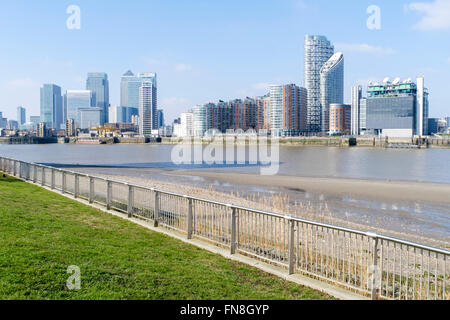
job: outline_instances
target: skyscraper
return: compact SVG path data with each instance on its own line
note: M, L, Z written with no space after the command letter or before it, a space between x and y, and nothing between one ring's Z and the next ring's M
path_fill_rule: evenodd
M360 86L353 86L351 90L351 102L352 100L351 109L351 134L357 136L361 134L361 125L360 121L361 107L362 91L362 87Z
M270 91L271 128L271 132L273 136L295 136L304 130L306 114L307 98L307 92L305 88L298 87L294 84L282 85L271 86Z
M157 90L156 86L153 81L145 80L139 88L139 133L143 136L147 136L152 134L152 130L158 130L157 123Z
M193 109L193 132L194 136L199 137L203 136L205 133L207 129L207 111L208 107L213 106L213 104L205 104L203 105L196 105Z
M40 120L44 123L47 128L61 129L61 125L63 124L63 111L62 104L61 87L53 84L44 84L40 91Z
M321 131L326 134L329 132L329 126L330 104L343 104L344 96L344 55L340 52L333 55L322 67L320 73L320 91L321 109L322 113L321 118Z
M108 77L106 73L88 73L88 76L86 84L86 89L92 92L93 106L102 109L101 122L102 125L108 122L109 95L109 84Z
M321 122L322 112L321 107L320 84L320 73L323 66L334 54L334 46L324 36L310 35L306 35L304 47L305 55L304 57L305 61L305 84L307 91L308 98L307 107L307 130L311 132L320 132L322 129Z
M158 109L157 112L157 120L158 118L157 123L158 129L163 128L164 126L164 113L162 109Z
M140 98L140 88L144 81L152 83L155 88L157 87L157 77L155 73L140 73L136 76L130 71L129 71L123 75L121 81L121 106L139 108Z
M92 107L94 102L93 96L91 90L67 90L65 97L65 101L67 110L67 119L75 119L75 126L79 129L81 124L80 113L80 109L84 109Z
M428 134L428 117L429 113L428 98L428 92L424 86L424 76L418 76L417 79L417 92L416 97L417 101L416 106L416 116L415 114L416 120L416 130L415 134L421 136Z
M26 109L21 106L20 105L17 109L17 119L19 126L20 126L26 123Z
M135 76L131 70L129 70L122 76L121 81L121 102L120 106L128 106L128 83L130 79L135 78Z

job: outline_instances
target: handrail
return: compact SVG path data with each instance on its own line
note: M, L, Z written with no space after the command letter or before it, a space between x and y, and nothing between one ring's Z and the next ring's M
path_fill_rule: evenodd
M450 255L450 250L443 249L393 237L360 230L323 223L305 219L266 211L222 202L173 192L163 190L156 188L141 185L119 180L97 176L90 174L78 172L70 170L57 168L36 163L31 163L6 157L0 157L7 160L17 161L49 169L56 169L61 172L64 172L80 176L102 180L106 182L111 181L109 182L121 184L151 191L156 191L163 194L187 198L190 199L218 205L231 207L238 210L242 210L269 216L278 218L282 218L316 226L360 235L395 242L402 244L416 247L420 249L424 249L446 255Z

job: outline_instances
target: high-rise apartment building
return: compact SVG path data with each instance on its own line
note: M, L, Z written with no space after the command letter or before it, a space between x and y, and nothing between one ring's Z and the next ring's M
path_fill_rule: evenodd
M210 103L211 104L197 105L193 108L194 119L193 120L194 132L194 136L199 137L203 136L208 128L207 124L207 120L208 108L214 106L214 104Z
M180 125L179 131L177 134L182 137L189 137L194 136L194 113L192 112L186 112L181 114L180 118L180 122L179 127Z
M19 125L20 126L26 123L26 109L24 107L20 106L18 107L17 108L17 121Z
M80 114L80 109L85 109L90 108L94 106L94 101L92 92L89 90L67 90L64 98L66 111L67 119L74 119L76 127L80 128L81 123Z
M321 109L322 113L321 118L321 129L322 133L328 134L329 130L329 118L330 112L329 108L331 104L343 104L344 96L344 58L343 54L339 52L334 54L322 67L320 71L320 93Z
M153 130L158 130L157 115L157 94L156 81L153 81L153 79L148 79L143 81L141 86L139 88L139 131L140 135L145 136L151 135Z
M268 132L269 132L271 128L270 95L271 94L267 94L267 95L260 97L255 98L256 108L257 106L256 117L256 127L257 131L261 131L262 130ZM305 123L301 126L306 129L306 123ZM305 122L306 121L306 117L304 117L303 121Z
M49 128L60 129L63 124L63 106L61 92L61 87L53 84L44 84L40 91L40 121L44 123L48 129Z
M312 132L320 132L322 129L322 120L321 122L322 115L320 85L321 70L324 65L334 54L334 46L324 36L310 35L306 35L305 39L304 48L305 53L304 58L305 85L308 94L307 109L307 131Z
M361 110L362 88L362 86L353 86L351 90L351 97L352 105L351 103L352 108L351 113L351 134L357 136L361 134L361 124L360 120Z
M92 106L102 109L101 122L102 125L108 122L109 95L109 84L108 77L106 73L88 73L88 77L86 83L86 90L92 91L92 97L93 101Z
M271 127L271 132L273 136L294 136L298 135L305 130L304 126L306 122L307 98L307 93L306 88L299 87L294 84L282 85L271 86L270 91Z

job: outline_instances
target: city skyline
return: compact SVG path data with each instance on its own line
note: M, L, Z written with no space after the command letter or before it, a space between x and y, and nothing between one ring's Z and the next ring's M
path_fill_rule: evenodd
M153 2L155 14L145 10L150 4L136 3L126 7L108 3L108 15L98 8L103 4L79 1L82 15L81 30L68 30L65 25L67 5L44 2L37 4L19 1L5 6L2 20L7 27L17 29L18 41L4 31L4 72L0 77L0 93L4 98L1 105L4 116L11 119L15 117L17 106L25 106L29 115L37 115L39 108L39 87L45 83L54 83L65 89L84 88L87 72L98 71L106 72L110 78L111 105L120 105L120 77L128 70L158 73L160 80L158 91L160 106L166 111L166 118L170 121L184 111L206 101L226 100L237 97L258 96L267 93L270 84L295 84L305 86L303 78L303 44L305 34L324 34L335 46L335 51L342 51L346 58L345 103L350 103L350 88L357 84L367 85L368 80L382 80L385 76L407 78L425 75L430 93L431 117L442 117L448 114L445 74L450 69L449 44L445 40L450 27L439 19L433 24L427 25L427 17L436 13L420 14L409 2L396 4L383 1L377 3L381 9L381 30L369 30L366 25L368 2L355 2L342 4L326 3L322 1L251 1L244 3L231 2L224 4L199 2L191 4L177 3L177 9L186 9L187 17L172 11L174 5L157 1ZM144 26L157 23L158 27L153 39L147 43L139 42L138 49L119 53L108 43L103 50L90 50L93 43L100 47L112 38L123 40L126 45L136 44L146 28L137 28L137 22L122 18L127 14ZM27 29L32 26L40 32L48 32L55 41L30 38ZM332 25L331 14L345 17L339 25ZM203 16L207 12L212 12L204 22L192 18ZM435 8L439 8L440 2L426 1ZM124 21L117 27L111 21ZM259 14L259 22L254 16L255 9ZM26 21L23 26L17 25L18 21ZM48 23L40 25L42 18ZM135 19L143 15L147 19ZM267 23L269 17L275 22ZM61 47L61 41L67 46ZM24 90L30 94L23 95Z

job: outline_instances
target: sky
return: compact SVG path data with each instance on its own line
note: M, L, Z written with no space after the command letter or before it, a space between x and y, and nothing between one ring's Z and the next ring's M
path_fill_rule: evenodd
M304 84L304 38L306 34L325 35L335 46L336 51L343 51L345 59L345 102L349 103L351 86L357 84L365 86L371 80L381 81L386 77L408 79L423 75L430 94L430 117L450 116L450 0L413 1L405 0L348 0L344 1L318 0L137 0L120 1L99 0L17 0L0 2L0 112L10 119L16 119L16 107L22 104L27 110L27 118L31 115L39 115L40 87L45 83L55 83L64 90L85 89L87 72L107 72L110 82L110 103L114 106L120 102L120 78L128 69L137 72L156 72L158 76L158 106L164 110L167 125L182 113L197 104L266 94L271 84ZM72 16L66 12L71 4L80 7L80 29L69 29L66 22ZM373 11L367 12L367 8L374 5L380 9L380 20L373 20ZM378 22L380 28L373 28L373 22Z

